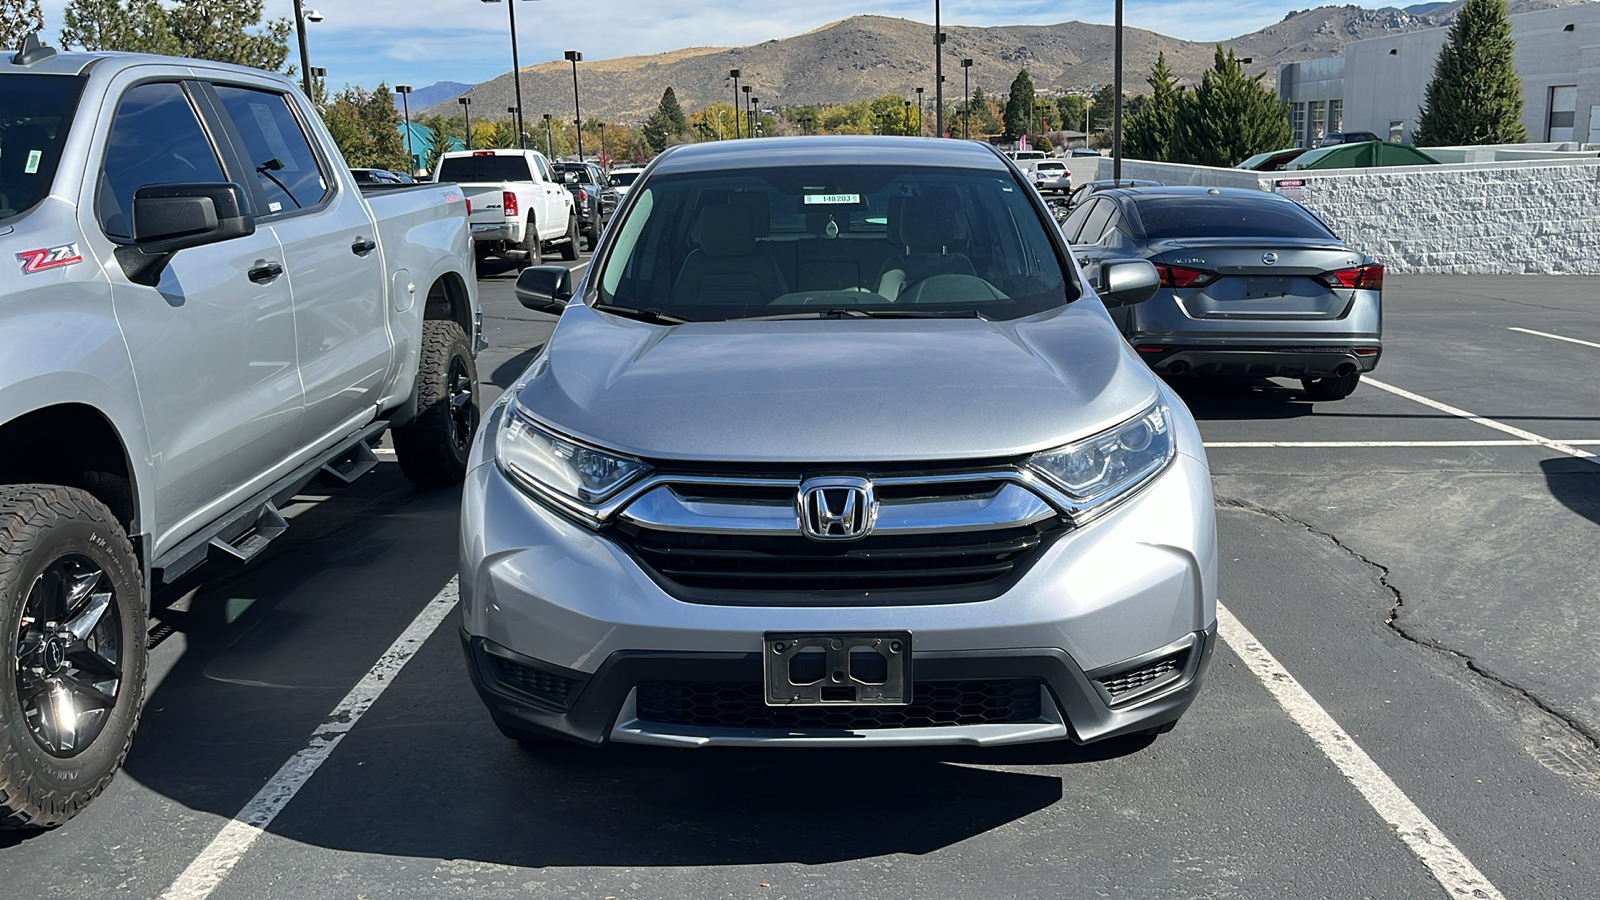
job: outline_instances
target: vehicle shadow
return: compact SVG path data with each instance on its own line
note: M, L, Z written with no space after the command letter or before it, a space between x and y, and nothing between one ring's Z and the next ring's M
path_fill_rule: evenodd
M545 345L541 343L520 353L496 367L489 379L489 383L503 389L509 388L524 371Z
M1540 466L1545 476L1548 489L1555 498L1570 510L1600 525L1600 469L1592 461L1566 456L1560 456L1540 461Z
M1266 378L1180 377L1166 378L1167 382L1183 400L1197 420L1241 420L1294 418L1313 415L1316 408L1298 385L1290 386Z

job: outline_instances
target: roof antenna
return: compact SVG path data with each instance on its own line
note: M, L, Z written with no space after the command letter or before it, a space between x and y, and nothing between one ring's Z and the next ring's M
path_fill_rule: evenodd
M20 48L12 59L13 64L20 66L26 66L52 58L57 55L57 51L53 48L43 45L37 31L26 35Z

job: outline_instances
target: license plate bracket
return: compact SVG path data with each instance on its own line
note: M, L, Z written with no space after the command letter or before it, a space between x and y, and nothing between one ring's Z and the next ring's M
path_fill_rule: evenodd
M912 634L905 632L813 634L809 633L765 633L763 645L764 696L767 706L902 706L911 703L911 658Z

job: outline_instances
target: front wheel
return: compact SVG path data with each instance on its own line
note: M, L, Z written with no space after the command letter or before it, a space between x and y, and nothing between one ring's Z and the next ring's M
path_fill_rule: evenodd
M479 424L478 381L466 334L457 322L446 320L424 320L416 388L417 412L413 421L392 431L395 450L402 473L412 482L424 488L444 487L462 482L465 475L472 442Z
M1332 376L1317 378L1301 378L1302 385L1309 399L1315 401L1333 401L1348 397L1356 388L1360 379L1360 372L1340 376Z
M579 224L575 214L569 220L569 224L564 242L560 246L560 256L565 261L576 261L579 256Z
M127 755L140 713L147 662L147 615L139 562L121 525L100 501L78 488L27 483L0 487L0 630L0 726L0 831L57 827L77 814L107 787Z

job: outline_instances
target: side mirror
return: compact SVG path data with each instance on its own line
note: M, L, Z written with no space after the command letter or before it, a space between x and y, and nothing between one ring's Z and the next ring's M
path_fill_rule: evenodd
M1150 300L1159 289L1160 277L1154 265L1143 259L1104 260L1100 266L1100 283L1097 292L1103 303L1109 308L1138 304Z
M523 270L519 276L514 289L518 300L526 309L559 315L565 308L573 293L571 270L561 266L535 266Z
M240 185L229 183L178 183L140 186L135 192L132 211L133 245L118 248L116 252L128 278L138 284L154 286L171 257L181 250L252 235L256 229L254 216L245 211L244 192Z

